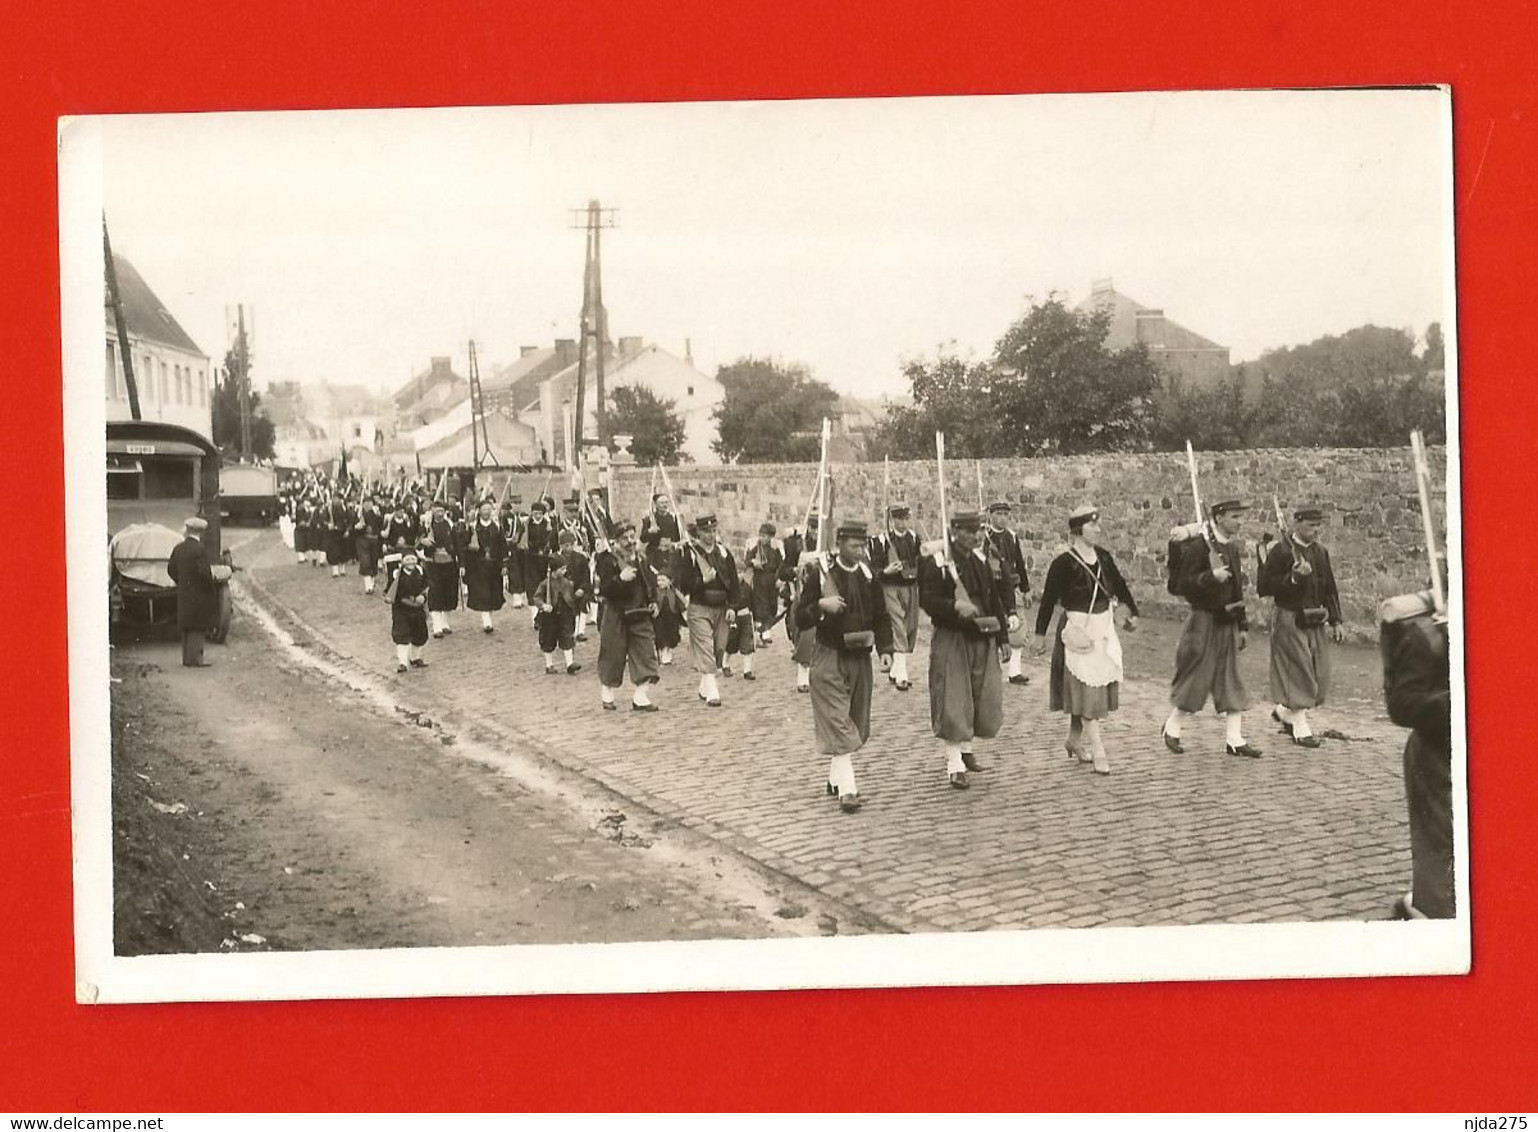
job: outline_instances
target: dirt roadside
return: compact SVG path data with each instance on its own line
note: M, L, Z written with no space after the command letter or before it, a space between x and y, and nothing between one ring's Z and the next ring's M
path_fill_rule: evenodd
M119 954L225 950L283 950L790 936L857 932L871 927L839 904L784 878L757 871L702 837L653 821L590 783L562 780L526 752L482 750L423 719L395 715L342 682L330 679L246 614L208 669L183 669L175 643L148 641L120 645L113 653L113 715L115 938Z

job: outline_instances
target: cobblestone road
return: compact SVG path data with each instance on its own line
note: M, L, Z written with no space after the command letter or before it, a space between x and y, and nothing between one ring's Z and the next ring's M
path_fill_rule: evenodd
M334 581L325 569L298 565L270 531L248 547L242 557L254 595L292 618L316 647L392 686L401 704L518 736L561 765L581 771L632 800L905 931L1381 919L1408 877L1409 855L1400 766L1403 734L1360 695L1320 714L1316 725L1343 735L1310 752L1285 742L1260 710L1250 715L1247 731L1267 752L1259 761L1225 756L1222 722L1209 713L1187 729L1185 755L1167 753L1157 735L1167 708L1167 672L1128 673L1120 710L1103 730L1115 773L1103 778L1067 760L1063 748L1064 719L1046 710L1045 663L1028 664L1029 687L1006 686L1006 724L999 738L978 744L978 757L993 768L964 793L947 787L944 760L928 726L925 641L913 661L914 688L901 694L878 676L872 742L855 758L865 809L847 816L822 792L827 762L813 753L809 697L798 695L784 634L757 655L758 681L722 680L724 707L710 710L699 702L685 652L663 674L656 715L599 710L595 632L577 654L585 668L575 677L545 677L527 610L502 610L493 636L480 633L475 613L457 612L453 636L428 643L429 669L396 676L386 603L362 595L356 576ZM1264 698L1266 640L1262 635L1243 658L1251 691Z

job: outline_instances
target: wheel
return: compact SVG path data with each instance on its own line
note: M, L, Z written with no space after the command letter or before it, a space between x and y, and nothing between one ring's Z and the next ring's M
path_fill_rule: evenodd
M215 625L208 630L206 636L211 643L221 644L225 642L229 631L232 615L232 600L228 585L220 585L218 589L218 609Z

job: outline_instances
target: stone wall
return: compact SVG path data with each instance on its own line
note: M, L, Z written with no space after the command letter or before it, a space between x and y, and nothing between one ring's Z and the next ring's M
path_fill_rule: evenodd
M1253 505L1244 531L1249 538L1274 529L1273 492L1286 509L1307 502L1322 505L1327 517L1322 540L1331 550L1347 621L1371 633L1379 600L1422 587L1427 574L1415 481L1407 449L1262 450L1197 454L1204 503L1238 495ZM1070 458L947 461L949 506L977 506L979 466L985 500L1008 499L1036 593L1051 559L1066 546L1066 515L1078 504L1093 503L1101 510L1104 538L1145 611L1177 615L1184 607L1165 590L1166 545L1171 526L1192 519L1189 478L1183 453L1139 453ZM745 465L668 469L686 518L714 511L729 545L742 546L766 518L784 530L802 525L816 475L816 465ZM883 466L876 462L833 466L833 516L879 521L883 489ZM912 505L916 525L930 538L939 531L935 462L892 463L890 500ZM639 468L615 473L614 513L636 518L647 509L653 471ZM1430 452L1438 532L1444 530L1444 449ZM1252 617L1270 603L1253 600Z

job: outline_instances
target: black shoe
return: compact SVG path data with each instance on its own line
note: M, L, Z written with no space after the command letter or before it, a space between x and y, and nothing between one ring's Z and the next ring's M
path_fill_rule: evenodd
M493 626L488 625L484 626L482 630L484 634L492 634L495 630Z
M610 701L602 701L602 710L609 711L613 711L617 710L616 705Z
M575 634L574 640L578 642L587 642L588 637L585 633Z
M852 794L848 795L840 795L839 801L841 812L848 813L856 812L861 808L862 804L861 800L858 794Z
M729 666L723 666L721 670L721 674L723 677L730 678L733 674L732 668Z
M632 702L632 710L642 712L656 712L659 710L657 705L651 703L641 704Z
M1023 686L1029 684L1030 677L1023 675L1013 676L1008 679L1010 684Z
M583 666L579 663L571 663L566 666L566 674L573 677Z
M948 777L949 785L956 789L968 789L970 785L967 776L966 772L951 772Z
M722 701L717 698L711 698L706 701L708 707L718 708L722 706Z
M810 690L809 685L797 685L797 692L800 693L809 694Z
M408 665L404 663L398 663L396 667L397 673L404 673L408 671Z
M1170 736L1165 729L1161 725L1161 736L1167 749L1175 753L1184 753L1184 749L1180 739Z
M973 753L963 751L961 757L964 765L967 771L975 773L987 773L990 768L982 766L976 759Z
M825 785L825 792L827 796L834 797L839 797L839 788L829 781Z
M1294 729L1293 725L1282 720L1277 710L1274 707L1271 712L1271 718L1280 725L1281 732L1291 737L1294 733Z
M543 673L547 676L557 675L559 671L553 667L546 667Z
M444 635L452 635L453 631L452 628L446 627L442 631Z
M746 681L756 681L756 673L752 671L747 671L743 673L743 679Z
M1300 737L1293 735L1293 743L1297 746L1313 749L1319 748L1322 744L1317 737L1312 735Z
M900 681L895 683L895 689L900 692L905 692L911 689L911 683L907 681Z
M444 635L442 631L434 631L432 634L432 638L436 640L441 640Z
M428 662L424 659L414 659L410 661L410 666L417 668L424 668L428 666Z
M1261 758L1262 752L1247 742L1238 747L1226 743L1226 752L1230 755L1252 758Z

